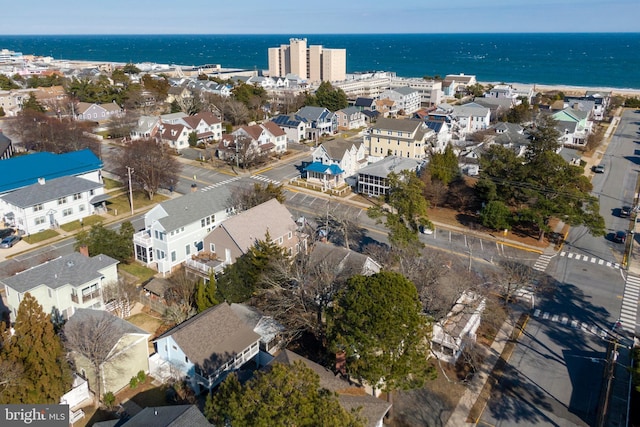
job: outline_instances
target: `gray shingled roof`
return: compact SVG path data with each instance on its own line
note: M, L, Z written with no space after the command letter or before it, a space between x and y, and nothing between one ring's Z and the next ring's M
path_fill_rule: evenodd
M0 282L19 292L23 293L36 288L44 284L53 290L66 285L77 286L93 280L98 280L103 276L97 271L118 263L118 261L106 255L99 255L89 258L79 253L75 252L23 271L7 278L1 279Z
M360 142L353 142L338 138L324 142L321 144L331 159L338 162L342 161L344 155L347 150L351 149L352 146L360 144Z
M333 268L334 273L348 277L354 275L364 274L367 261L369 257L365 255L346 248L329 243L316 242L309 257L309 263L312 268L325 264Z
M209 309L183 322L160 336L156 340L171 336L191 362L197 365L206 372L213 372L232 358L262 337L256 333L237 316L228 303L224 302Z
M372 128L376 129L397 131L410 132L412 133L419 129L423 123L421 120L415 120L411 119L407 120L403 119L379 118L376 123L372 125Z
M385 178L392 172L398 173L403 170L409 170L416 171L419 166L420 166L421 162L415 159L393 156L389 156L377 162L368 165L358 171L358 175L367 175Z
M44 181L44 184L36 183L7 194L1 197L6 202L21 208L25 208L75 194L85 192L94 189L103 187L103 184L91 181L86 179L73 176L66 176L58 178Z
M157 427L198 427L211 426L202 412L200 412L196 405L170 405L172 406L149 407L145 408L133 417L118 426L127 427L146 427L150 426Z
M239 249L246 253L252 247L256 244L257 240L264 240L266 236L267 232L269 232L271 239L276 239L289 233L295 231L297 227L288 209L275 198L240 213L224 221L221 226L229 235L238 246Z
M230 206L229 200L233 190L227 185L204 191L199 191L187 194L183 196L165 201L159 205L168 215L158 220L167 233L168 232L199 220L208 216L224 210Z
M403 86L405 87L400 87L392 89L390 89L404 96L406 96L413 93L417 93L419 91L415 89L408 86Z

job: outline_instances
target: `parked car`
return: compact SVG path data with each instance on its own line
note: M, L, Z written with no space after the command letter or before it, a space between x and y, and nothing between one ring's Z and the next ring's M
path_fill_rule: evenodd
M620 211L620 217L629 217L631 214L632 208L629 206L623 206Z
M626 242L627 234L625 231L617 231L614 235L613 237L613 241L617 243L624 243Z
M433 229L428 227L429 226L420 226L419 228L421 233L424 234L429 235L433 234Z
M12 235L8 237L6 237L0 241L0 248L10 248L20 241L21 237L18 235Z
M598 165L593 168L595 169L593 169L595 173L603 173L605 172L605 168L604 164L598 164Z
M14 234L15 230L10 228L5 228L7 229L0 229L0 239L4 239L4 238Z

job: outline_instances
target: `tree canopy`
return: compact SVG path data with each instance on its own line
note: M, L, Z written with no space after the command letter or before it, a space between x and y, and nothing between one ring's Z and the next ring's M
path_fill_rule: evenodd
M428 170L431 174L432 178L439 180L442 184L447 185L460 175L460 170L457 157L453 150L451 144L448 144L443 153L431 153L429 163Z
M134 189L144 191L151 201L161 187L169 188L175 185L178 180L178 175L181 169L180 163L170 152L165 145L152 139L142 139L134 141L123 147L117 160L118 164L116 168L115 173L121 178L122 182L127 182L129 177L129 168L133 169L131 175L131 182Z
M512 150L496 145L492 146L480 157L481 173L477 186L486 201L499 200L513 210L518 221L534 225L539 231L540 239L549 228L548 223L550 218L558 218L570 225L584 225L594 235L603 235L605 231L604 219L600 216L598 199L590 194L593 185L583 173L583 168L566 162L556 151L559 147L559 135L553 119L544 117L531 133L532 139L523 159L516 156Z
M95 255L102 254L107 255L122 262L129 262L133 255L133 243L132 239L135 231L130 221L125 221L121 226L119 231L117 231L106 228L101 224L95 224L88 230L83 230L76 234L76 242L75 246L76 250L83 246L87 247L90 254Z
M337 294L327 319L327 335L331 351L345 353L347 373L355 378L366 381L372 386L388 391L399 389L419 388L434 372L427 367L428 347L428 327L417 292L415 285L399 273L384 271L370 276L355 275L348 280L345 288Z
M346 411L340 404L336 394L320 387L320 381L318 375L300 361L290 365L274 363L268 371L261 371L242 386L234 373L229 375L214 395L207 395L204 412L207 418L216 425L271 427L269 426L326 427L354 427L363 425L362 421L355 415Z
M55 334L50 314L44 313L42 307L30 293L26 293L19 306L14 327L14 334L10 338L5 335L0 353L0 365L8 363L13 366L20 367L21 372L15 377L16 371L11 372L13 380L0 396L0 403L25 403L29 404L58 403L60 398L69 388L72 382L71 373L60 338Z
M383 217L386 226L389 230L389 240L393 245L404 246L421 246L418 236L420 226L431 226L427 213L428 203L423 194L424 184L413 171L404 170L400 174L392 173L388 176L389 184L389 190L385 199L386 205L373 207L368 210L368 215L382 223Z
M344 91L339 88L334 88L330 82L325 81L321 83L313 95L308 95L304 105L311 106L318 106L326 108L329 110L334 112L347 107L348 103L347 97Z

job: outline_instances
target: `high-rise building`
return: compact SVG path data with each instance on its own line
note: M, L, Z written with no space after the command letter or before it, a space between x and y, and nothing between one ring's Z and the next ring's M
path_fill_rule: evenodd
M311 83L323 81L341 81L346 79L346 49L326 49L319 45L311 45L307 47L307 38L300 39L292 38L289 45L282 45L278 47L268 49L269 73L270 77L283 77L290 73L309 80Z

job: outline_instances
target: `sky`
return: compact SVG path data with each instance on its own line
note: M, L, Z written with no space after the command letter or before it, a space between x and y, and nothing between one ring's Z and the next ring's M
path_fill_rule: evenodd
M295 0L279 0L275 1L253 0L231 1L191 0L187 2L160 0L109 0L100 2L32 0L26 2L13 2L13 6L3 8L0 35L119 34L295 34L405 33L478 33L583 32L640 32L640 0L372 0L325 0L310 2Z

